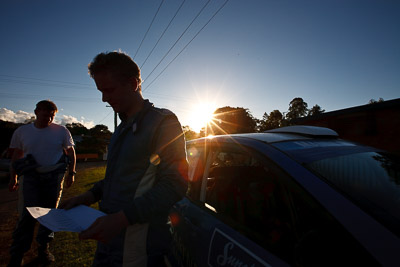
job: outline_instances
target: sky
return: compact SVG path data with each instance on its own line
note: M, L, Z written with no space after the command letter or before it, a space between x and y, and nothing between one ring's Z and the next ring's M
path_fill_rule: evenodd
M120 50L130 55L142 69L143 95L158 107L172 110L178 117L182 125L188 125L198 131L201 118L196 112L205 115L217 108L226 106L247 108L255 118L261 119L264 114L276 110L287 112L291 100L299 96L311 107L317 104L327 112L366 104L372 99L392 100L400 97L400 1L362 0L182 0L132 0L128 1L80 0L63 1L59 0L1 0L0 8L0 119L17 122L21 122L32 116L36 102L45 99L52 99L60 108L55 121L62 124L78 122L89 128L101 123L114 131L114 112L101 101L101 95L87 72L87 65L100 52Z

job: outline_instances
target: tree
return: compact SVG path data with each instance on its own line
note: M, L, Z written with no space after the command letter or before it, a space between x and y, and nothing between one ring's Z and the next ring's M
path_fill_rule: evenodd
M306 115L308 111L308 105L302 98L298 97L296 98L295 98L290 102L289 107L288 113L286 114L286 118L290 121L294 119L306 116Z
M266 113L265 112L261 121L260 119L259 127L259 131L262 132L268 130L277 128L282 127L282 122L283 124L284 117L280 111L278 110L273 110L269 115Z
M36 118L35 116L31 116L29 119L25 119L24 122L24 124L28 124L33 122L37 119Z
M70 132L72 136L77 135L87 135L89 131L87 128L80 123L69 123L70 124L66 124L65 128L66 127Z
M2 154L9 146L12 136L14 132L19 126L24 125L21 123L16 123L0 120L0 154Z
M233 108L233 107L226 106L218 109L214 112L215 116L213 121L207 127L207 134L212 134L216 135L223 134L246 133L255 132L257 124L257 119L252 116L248 109L240 107Z
M321 114L326 111L324 110L317 104L313 106L308 112L308 116L312 116L316 115Z
M194 131L188 126L182 126L182 129L185 136L185 139L186 141L198 138L199 136L199 134Z
M72 123L66 125L72 136L81 136L80 142L76 141L76 152L80 154L83 153L105 153L108 144L111 138L112 133L109 131L107 126L103 125L97 125L90 129L88 129L80 123Z
M371 99L368 103L368 104L372 104L384 102L384 99L383 98L379 98L379 99L377 102L375 99Z
M99 138L110 139L112 134L108 129L108 127L104 125L100 124L101 125L97 125L90 129L89 128L88 134L92 136L92 137Z

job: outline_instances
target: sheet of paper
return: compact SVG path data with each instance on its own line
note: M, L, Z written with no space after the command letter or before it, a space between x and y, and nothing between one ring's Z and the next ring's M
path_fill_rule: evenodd
M86 229L99 217L106 215L102 212L84 205L81 205L68 210L60 209L53 209L37 207L27 207L27 209L33 217L39 221L43 225L51 230L55 232L62 231L76 232L80 232Z

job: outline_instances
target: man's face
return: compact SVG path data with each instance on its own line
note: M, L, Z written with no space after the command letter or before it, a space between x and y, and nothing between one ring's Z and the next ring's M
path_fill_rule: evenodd
M134 98L135 90L136 88L133 87L132 83L128 82L121 82L118 76L112 73L108 72L102 72L94 75L94 79L98 89L102 94L102 101L110 104L114 110L116 112L124 114L129 113L129 111L135 103L131 102Z
M37 123L42 126L46 126L50 125L53 121L57 111L40 108L36 108L35 111L36 119Z

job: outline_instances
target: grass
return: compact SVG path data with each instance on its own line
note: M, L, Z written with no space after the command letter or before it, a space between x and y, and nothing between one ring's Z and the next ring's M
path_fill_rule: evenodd
M96 247L96 241L88 240L81 241L78 237L78 233L66 232L55 233L55 240L51 244L53 253L56 259L56 265L63 266L91 266ZM76 182L73 187L65 190L63 194L64 199L83 193L90 189L94 183L103 178L105 174L105 167L99 167L97 168L92 168L81 171L76 178ZM91 207L98 208L97 204Z
M96 247L96 241L90 240L81 241L78 237L78 233L66 232L56 232L54 241L50 245L50 249L57 261L50 266L91 266ZM105 167L93 167L84 169L78 171L74 185L70 188L64 189L62 198L67 199L76 195L84 192L91 188L93 184L104 177L105 171ZM8 251L11 240L12 233L18 215L15 213L6 221L0 225L0 232L1 251L0 266L5 266L9 258ZM36 243L34 240L31 250L25 254L24 261L27 263L33 261L36 256ZM5 250L3 241L7 243L7 247ZM94 208L98 208L98 204L91 206Z

